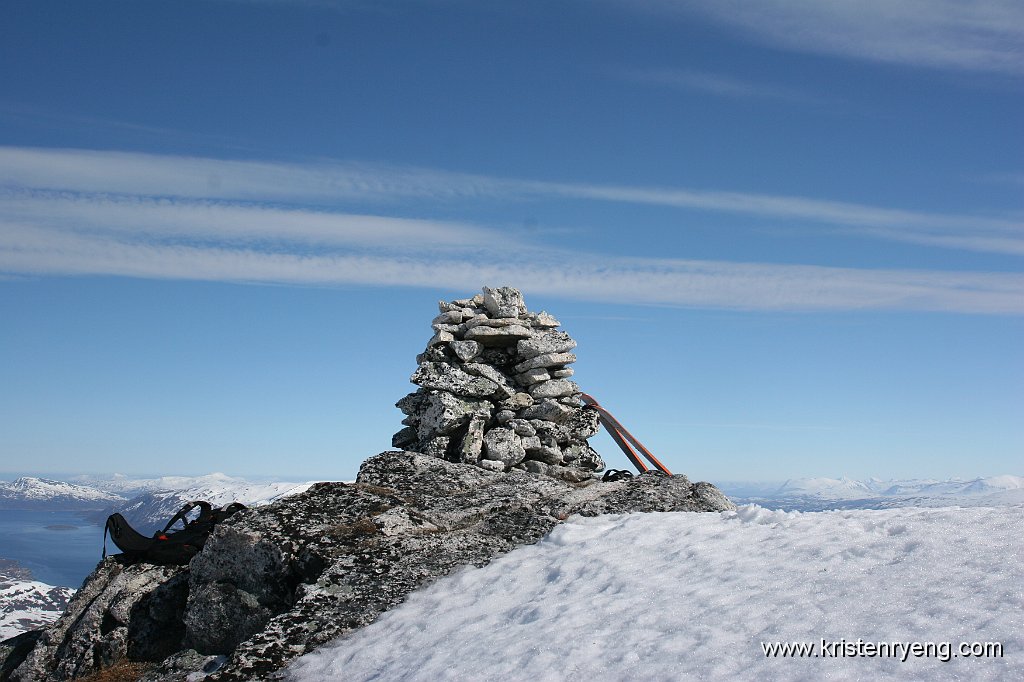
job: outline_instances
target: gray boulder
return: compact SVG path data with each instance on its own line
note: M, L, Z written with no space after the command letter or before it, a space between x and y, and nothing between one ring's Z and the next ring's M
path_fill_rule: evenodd
M445 391L460 397L488 397L494 395L499 388L493 381L480 377L473 377L461 369L451 364L443 362L423 362L411 376L410 381L424 388Z

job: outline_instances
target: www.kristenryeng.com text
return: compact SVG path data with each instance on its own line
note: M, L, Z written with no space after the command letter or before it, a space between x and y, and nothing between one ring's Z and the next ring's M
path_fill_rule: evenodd
M765 657L773 658L895 658L904 663L911 658L934 658L944 662L960 657L1003 657L1002 642L929 642L907 641L874 642L861 639L853 640L840 639L835 640L822 639L818 641L772 642L760 642Z

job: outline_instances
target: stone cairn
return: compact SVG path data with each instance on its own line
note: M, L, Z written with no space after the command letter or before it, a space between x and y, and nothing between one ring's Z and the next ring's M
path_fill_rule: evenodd
M405 415L404 428L393 436L392 446L454 461L473 464L494 472L516 468L579 482L604 469L602 458L586 442L600 430L597 411L584 407L578 385L569 379L575 371L567 366L577 359L571 351L578 344L566 333L555 329L561 325L551 314L529 312L519 290L510 287L484 288L482 293L470 298L439 303L440 314L431 323L435 333L424 352L417 356L418 367L409 380L421 387L395 403Z

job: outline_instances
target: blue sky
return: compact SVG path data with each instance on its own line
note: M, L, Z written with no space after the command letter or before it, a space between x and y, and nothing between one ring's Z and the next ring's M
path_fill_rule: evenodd
M548 309L579 342L576 378L675 470L708 480L774 480L804 476L952 477L1020 473L1024 452L1024 271L1024 135L1024 11L1018 2L605 0L548 2L388 1L12 2L0 11L0 471L238 474L292 478L353 476L361 459L387 448L402 416L392 404L403 395L439 300L471 295L484 286L518 286L532 309ZM594 442L614 467L626 464L604 435Z

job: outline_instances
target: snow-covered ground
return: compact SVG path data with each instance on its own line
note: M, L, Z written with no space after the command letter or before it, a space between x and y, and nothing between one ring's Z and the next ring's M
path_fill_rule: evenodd
M751 505L720 514L641 514L569 520L538 544L518 549L483 568L463 570L417 593L366 628L297 660L289 670L292 680L588 680L877 680L1024 680L1024 510L1023 506L784 512ZM902 644L891 645L896 657L852 656L876 643L932 644L935 657L906 655ZM778 642L806 642L814 645L811 658L766 656L763 646ZM959 643L999 642L1003 656L964 657Z
M0 641L17 635L29 630L42 627L57 619L64 610L75 590L64 587L56 587L32 580L24 579L24 572L6 572L0 566Z

